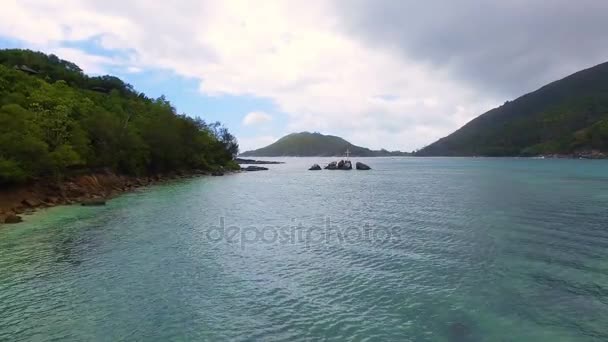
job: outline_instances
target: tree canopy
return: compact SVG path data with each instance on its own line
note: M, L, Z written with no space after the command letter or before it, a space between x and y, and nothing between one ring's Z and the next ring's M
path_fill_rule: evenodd
M26 50L0 50L0 184L22 183L43 177L60 177L74 171L108 169L118 173L133 175L154 174L197 169L210 170L221 167L235 167L233 159L238 152L238 144L235 137L220 123L208 123L201 119L177 113L174 107L163 97L154 99L135 91L132 86L113 76L88 77L76 64L59 59L57 56ZM27 72L20 66L25 66L35 72Z

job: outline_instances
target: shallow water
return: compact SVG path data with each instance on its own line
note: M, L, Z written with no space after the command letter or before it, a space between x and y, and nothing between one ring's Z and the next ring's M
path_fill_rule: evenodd
M525 341L608 341L608 161L462 158L356 158L374 167L372 171L306 171L311 164L328 162L322 158L285 158L286 165L269 165L270 171L193 179L144 189L112 200L106 207L59 207L36 213L21 224L0 227L0 341L88 340L112 341L121 340L171 341L184 340L276 340Z

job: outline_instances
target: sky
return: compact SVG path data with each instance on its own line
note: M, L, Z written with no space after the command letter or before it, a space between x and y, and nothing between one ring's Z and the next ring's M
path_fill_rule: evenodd
M407 151L421 148L450 133L485 111L579 70L608 61L608 1L591 0L413 1L407 0L284 0L280 1L184 0L157 2L146 0L3 0L0 15L0 48L27 48L55 54L79 65L87 74L110 74L118 76L150 96L165 95L181 113L223 123L236 135L243 151L264 146L289 133L307 131L338 135L360 146Z

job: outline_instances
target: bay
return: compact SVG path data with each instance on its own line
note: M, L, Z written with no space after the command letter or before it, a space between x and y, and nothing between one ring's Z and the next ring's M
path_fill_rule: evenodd
M111 200L106 207L67 206L48 209L27 217L25 223L0 227L0 341L86 340L103 341L261 340L268 341L319 340L404 341L608 341L608 162L600 160L546 160L507 158L352 158L372 166L370 171L306 171L312 163L326 164L329 158L273 158L287 164L269 165L270 171L243 173L218 177L203 177L146 188Z

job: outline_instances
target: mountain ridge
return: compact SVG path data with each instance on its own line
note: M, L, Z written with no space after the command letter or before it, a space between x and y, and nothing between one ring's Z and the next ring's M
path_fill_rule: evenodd
M608 62L580 71L550 83L536 90L488 111L472 120L454 132L415 152L416 156L531 156L545 154L574 154L584 151L608 151Z

